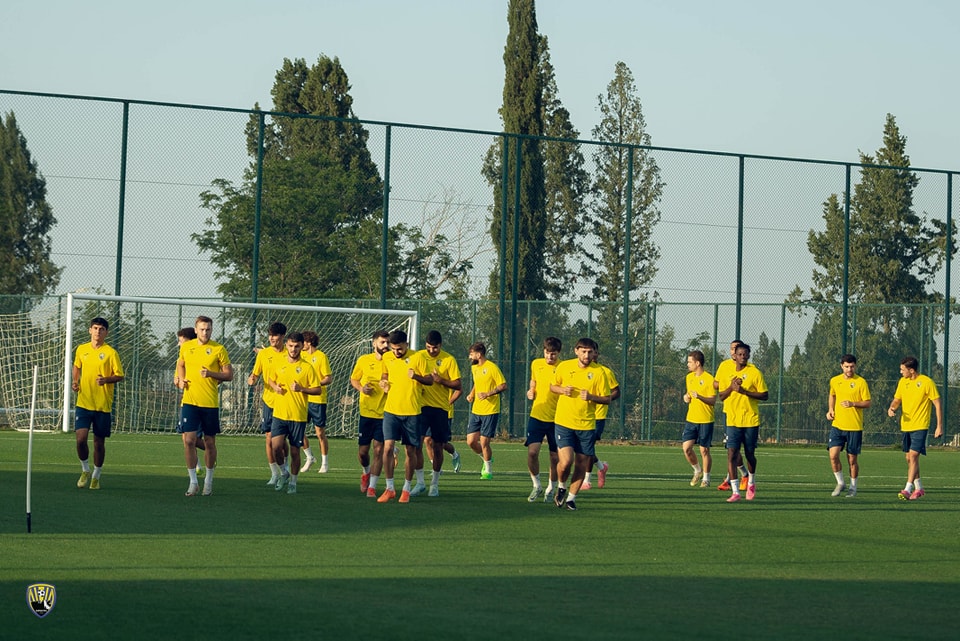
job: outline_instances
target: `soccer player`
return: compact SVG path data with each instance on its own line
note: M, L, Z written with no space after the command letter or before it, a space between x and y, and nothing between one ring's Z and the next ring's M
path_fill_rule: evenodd
M452 392L462 390L461 374L456 359L450 354L442 349L442 335L437 331L431 331L426 335L425 348L422 353L433 384L423 389L420 429L424 444L432 463L432 475L428 496L433 497L439 496L438 482L441 474L445 448L451 440L451 432L449 414L452 404L450 400ZM412 497L422 492L423 472L422 466L417 472L417 483L411 492Z
M609 381L595 361L598 344L590 338L580 338L575 347L576 358L562 361L557 367L550 390L558 395L555 423L556 438L559 458L558 465L559 486L555 498L555 503L560 509L576 510L576 496L594 454L594 435L597 404L610 404ZM569 489L566 484L569 477L570 481Z
M206 316L198 316L194 326L198 338L184 342L181 346L177 366L178 387L184 391L181 412L181 420L178 430L182 435L187 468L190 481L186 496L195 496L198 491L196 467L198 462L196 441L198 433L202 433L204 443L205 479L203 495L211 495L213 490L213 476L217 458L216 435L220 433L219 404L218 387L220 383L232 381L234 375L228 354L223 345L211 340L213 325L212 319Z
M603 488L609 467L607 463L599 460L594 452L580 489L583 491L592 489L590 482L592 469L596 466L598 471L598 487ZM599 362L599 352L593 358L607 378L610 391L611 403L620 397L620 386L612 369ZM602 437L609 409L609 404L598 404L596 408L596 415L594 435L595 442L599 441Z
M322 391L317 369L301 356L304 344L304 335L294 331L286 337L284 359L274 365L271 377L264 382L271 387L275 395L271 431L271 438L275 459L283 471L275 484L275 490L280 491L287 485L287 494L296 494L298 470L301 466L300 449L303 443L307 425L309 397L318 395ZM289 466L284 466L288 442L291 461Z
M723 361L718 365L716 373L714 375L714 391L719 392L720 381L723 381L726 386L733 376L736 365L734 358L736 348L744 343L741 340L737 339L730 343L730 358ZM747 468L743 465L742 456L738 450L736 457L735 465L740 475L739 489L744 492L747 488ZM731 488L731 478L728 473L724 479L716 488L720 491L729 491ZM726 420L726 404L721 403L724 410L723 414ZM734 480L738 477L734 476Z
M685 392L682 400L688 405L685 425L681 437L683 454L694 470L690 483L691 488L699 485L704 488L709 487L712 464L711 448L714 429L714 408L716 401L716 393L714 387L714 377L704 369L705 356L701 350L693 350L688 353L686 361L688 372L685 379ZM693 448L698 444L702 461L702 467Z
M193 327L184 327L177 331L178 351L179 355L179 347L187 341L196 339L196 333ZM182 416L182 393L181 400L178 404L178 410L177 425L179 426ZM203 450L202 433L198 433L196 446L198 450ZM179 389L179 381L175 367L174 378L174 386ZM198 475L202 472L198 457L196 469Z
M262 419L260 430L265 436L265 452L271 475L266 485L273 487L283 472L275 459L271 436L274 393L272 387L266 382L272 378L272 368L284 358L284 337L288 328L282 323L273 321L268 328L268 340L269 346L264 348L255 348L256 357L253 369L247 380L247 384L252 387L256 385L258 380L261 376L264 380L262 395Z
M306 331L302 333L304 341L302 357L316 369L322 392L317 395L311 395L308 399L308 425L313 424L321 452L321 463L318 473L328 473L328 462L329 444L325 429L326 425L328 397L327 387L331 384L333 379L328 357L324 352L318 349L319 336L313 331ZM307 458L299 472L306 472L317 460L310 450L307 434L303 439L303 452Z
M831 495L835 497L840 495L846 488L840 456L841 451L846 447L850 476L850 482L847 497L856 497L859 471L858 457L862 446L863 422L863 410L871 406L870 392L867 382L856 373L857 358L851 354L845 354L840 360L842 373L831 378L829 385L828 406L826 418L832 422L827 445L831 466L837 482L836 486Z
M557 471L558 456L554 421L558 396L550 390L562 346L561 339L551 336L543 340L543 357L531 361L529 386L527 392L527 398L532 401L530 413L527 423L525 445L527 449L528 470L534 487L528 497L528 502L535 502L543 494L545 503L552 500L558 478ZM544 438L547 442L549 462L548 486L544 492L540 480L540 463L539 456Z
M395 330L387 337L391 353L384 356L385 369L380 385L387 397L384 407L383 424L384 441L383 456L383 468L386 478L386 488L378 499L380 503L387 503L396 496L394 481L394 470L396 462L394 455L395 444L399 440L405 447L405 481L399 499L399 503L408 503L411 496L411 483L415 470L422 467L422 453L419 426L423 385L432 385L433 381L427 370L427 365L422 353L410 351L406 333L401 330Z
M108 333L109 322L100 316L90 320L89 328L90 342L77 346L72 371L72 390L77 393L75 416L76 451L81 464L81 474L77 483L77 488L84 488L89 483L90 490L99 490L102 467L105 459L105 439L111 435L112 411L115 384L125 379L118 352L104 342ZM90 475L88 439L91 428L94 434L94 469Z
M900 427L903 434L902 449L905 453L908 469L906 486L897 495L902 500L917 500L925 494L920 478L919 456L926 454L925 446L929 428L931 406L935 407L937 423L934 438L942 436L942 407L938 391L932 379L918 372L919 362L914 356L908 356L901 361L900 368L901 377L893 399L888 409L888 416L895 417L897 408L902 408Z
M726 445L728 457L728 472L730 480L736 478L737 470L737 462L742 446L748 474L746 497L747 501L755 499L756 448L758 441L760 420L758 406L760 402L768 399L768 391L763 375L759 369L749 362L751 351L750 345L742 343L736 347L733 359L735 363L733 375L729 380L721 380L718 398L723 401L726 415ZM727 502L736 502L741 498L739 485L731 482L732 493Z
M496 436L499 420L500 404L500 396L507 388L504 376L498 366L486 358L486 348L484 343L478 342L470 346L468 355L471 362L472 388L467 397L467 402L472 405L467 428L467 445L483 459L481 479L492 480L492 454L491 439Z
M376 485L383 467L383 409L386 397L379 384L385 372L383 357L389 351L387 331L379 330L372 337L372 352L359 357L350 376L350 385L359 392L358 460L362 468L360 488L368 497L376 498ZM373 456L369 453L373 443Z

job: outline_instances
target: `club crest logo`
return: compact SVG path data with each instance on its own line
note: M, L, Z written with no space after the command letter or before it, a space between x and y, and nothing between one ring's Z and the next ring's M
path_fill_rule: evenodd
M298 366L298 367L295 368L295 372L298 374L302 373L302 368Z
M207 347L205 351L206 355L211 355L212 353L212 348Z
M587 374L588 381L593 379L593 372Z
M98 354L99 361L100 360L102 361L105 360L106 356L105 354L101 352L101 353Z
M56 589L52 584L37 583L28 586L26 592L26 601L31 610L37 617L42 618L51 612L55 605L56 601Z
M437 367L438 367L442 366L443 360L443 359L438 358L436 361L436 363Z

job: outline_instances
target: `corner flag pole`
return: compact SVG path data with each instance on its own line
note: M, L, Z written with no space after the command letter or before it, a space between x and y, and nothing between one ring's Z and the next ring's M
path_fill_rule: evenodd
M32 461L32 457L34 426L35 410L38 380L38 373L39 367L35 364L33 372L33 381L30 411L27 461L26 494L26 512L27 532L32 533L31 512Z

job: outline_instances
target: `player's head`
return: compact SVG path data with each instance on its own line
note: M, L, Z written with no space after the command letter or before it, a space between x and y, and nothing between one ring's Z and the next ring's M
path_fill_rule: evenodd
M442 345L442 337L439 331L432 330L427 333L425 341L425 348L428 354L431 358L435 358L440 353Z
M401 358L405 355L408 348L408 340L406 332L399 330L395 330L389 334L388 341L390 349L397 358Z
M552 336L544 339L543 344L543 355L545 360L549 365L553 365L558 362L560 353L562 349L562 343L560 339Z
M309 345L314 348L318 347L319 342L319 338L317 334L313 331L308 330L303 332L302 333L303 341L305 346Z
M739 346L744 344L742 340L738 339L734 339L730 344L730 351L731 359L734 355L736 350Z
M372 343L373 349L377 354L382 355L389 351L389 341L388 343L389 333L384 330L377 330L372 337Z
M592 339L588 337L582 337L577 342L574 350L581 366L585 367L594 361L598 353L598 344Z
M703 366L705 359L703 352L699 350L693 350L687 353L687 365L689 371L693 371Z
M96 317L90 321L89 328L89 332L92 341L96 344L103 340L107 336L109 324L103 317Z
M107 320L101 317L95 317L89 322L89 327L100 326L105 330L109 330L109 324Z
M181 344L189 340L193 340L197 338L196 330L192 327L184 327L177 331L178 344Z
M209 341L212 335L213 320L210 317L201 315L196 318L194 327L196 332L197 338L201 345Z
M741 342L735 348L733 356L734 361L739 365L745 365L749 360L751 353L751 348L748 344Z
M472 364L478 364L486 358L486 345L482 342L476 342L469 347L468 353L468 357Z
M297 332L292 332L286 336L286 349L289 357L294 360L299 357L304 345L304 334Z
M277 322L273 322L268 327L268 336L269 344L275 349L279 350L283 342L283 339L287 331L286 327L283 323Z
M855 356L851 354L845 354L840 358L841 368L845 377L849 378L853 376L855 372L857 360Z
M917 372L919 368L919 362L917 358L913 356L907 356L901 360L900 369L901 376L905 378L912 378Z

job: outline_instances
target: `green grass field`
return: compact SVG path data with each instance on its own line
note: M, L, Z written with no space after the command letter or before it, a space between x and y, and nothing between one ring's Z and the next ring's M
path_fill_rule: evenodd
M830 498L834 483L824 449L763 448L758 452L758 495L754 503L725 504L726 493L688 486L690 471L678 448L599 445L598 452L612 466L606 488L581 493L576 514L526 500L530 487L522 443L495 443L494 481L479 480L479 460L458 442L465 464L461 474L444 473L440 497L381 505L359 493L355 442L333 440L330 474L304 473L295 497L269 489L261 438L221 437L214 497L187 497L181 445L176 436L118 434L109 439L101 492L76 489L79 470L72 434L37 434L34 439L32 533L26 533L26 433L0 433L0 638L5 639L421 639L906 639L950 639L960 626L960 490L957 452L934 450L921 461L927 496L913 503L896 500L906 472L902 453L889 449L864 452L859 496ZM25 604L28 584L50 582L59 590L54 610L41 620ZM713 484L724 476L718 460Z

